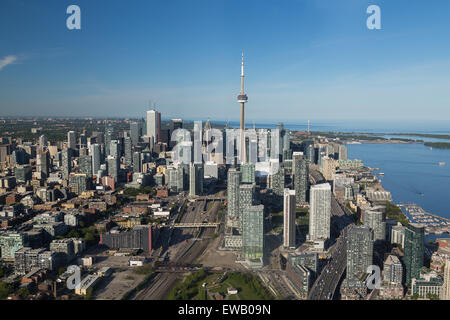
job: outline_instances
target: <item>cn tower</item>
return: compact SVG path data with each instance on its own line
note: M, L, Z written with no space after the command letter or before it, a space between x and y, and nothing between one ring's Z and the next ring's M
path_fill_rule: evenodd
M240 104L241 108L240 109L240 137L241 155L240 160L241 158L241 163L243 164L247 163L247 153L245 139L245 103L247 103L248 99L247 95L245 94L244 87L244 55L242 51L241 75L241 90L239 94L237 99Z

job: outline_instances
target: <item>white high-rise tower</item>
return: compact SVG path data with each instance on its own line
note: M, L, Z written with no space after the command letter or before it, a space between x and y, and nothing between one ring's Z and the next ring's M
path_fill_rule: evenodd
M283 215L284 219L283 230L283 241L284 247L289 248L295 249L296 241L296 207L295 190L291 190L287 188L284 191L284 211Z
M148 111L147 112L147 137L149 137L153 138L153 142L156 143L158 142L159 124L159 112L155 110L150 110Z

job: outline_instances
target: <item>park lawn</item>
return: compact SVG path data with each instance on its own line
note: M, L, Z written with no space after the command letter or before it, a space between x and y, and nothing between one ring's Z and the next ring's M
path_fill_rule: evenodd
M216 293L219 292L227 296L227 289L231 287L238 289L238 294L229 296L229 299L234 300L264 300L273 299L273 297L260 282L257 276L249 273L241 274L243 273L233 272L229 273L227 278L221 284L216 284L212 287L212 282L216 282L221 278L222 274L213 273L209 275L205 273L200 273L198 272L190 275L176 284L167 297L168 300L186 299L191 300L205 300L204 288L201 285L206 282L208 291L212 293Z
M218 287L210 290L209 291L214 293L219 292L226 295L227 293L227 289L231 287L238 289L238 294L229 296L229 299L234 300L234 299L245 300L264 300L273 299L272 295L263 287L257 276L248 273L244 274L233 272L228 275L228 278L221 283ZM256 285L258 289L256 291L254 285Z
M296 224L299 226L305 226L309 225L309 214L308 210L304 209L298 209L296 212Z

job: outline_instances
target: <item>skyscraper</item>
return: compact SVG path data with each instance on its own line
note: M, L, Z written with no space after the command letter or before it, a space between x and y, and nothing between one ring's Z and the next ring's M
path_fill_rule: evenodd
M48 141L46 136L45 135L41 135L39 138L39 145L41 149L42 149L48 146Z
M41 173L41 178L43 179L47 179L49 175L50 169L50 162L49 151L47 150L39 150L37 154L37 171Z
M76 148L76 135L75 131L69 131L68 134L68 148L75 150Z
M66 180L69 179L69 175L72 170L72 149L68 148L64 148L61 153L62 167L63 180L64 179Z
M114 141L115 136L114 131L114 127L112 123L108 123L105 129L105 153L106 157L110 155L110 144L113 139Z
M284 247L289 248L295 249L296 243L296 212L295 195L295 191L287 188L284 191L284 212L283 239Z
M404 262L406 274L406 285L411 287L411 282L413 278L419 279L420 275L420 271L423 266L424 260L424 226L419 224L410 224L405 228L404 251Z
M154 110L151 110L147 111L147 137L151 137L153 141L153 145L157 143L159 138L158 134L160 130L160 125L159 120L160 122L160 116L158 111Z
M110 155L107 159L107 165L108 175L109 175L117 181L119 173L119 159L114 156Z
M239 213L239 188L241 177L241 172L234 168L230 168L228 171L227 192L227 221L228 225L232 225L232 222L238 219Z
M80 135L79 142L80 149L83 148L87 148L87 144L88 140L85 132L84 132Z
M202 194L203 192L203 177L204 179L203 164L191 163L190 166L189 183L189 195L192 196L197 196Z
M309 226L309 240L314 241L320 239L324 240L330 238L330 230L331 208L331 187L329 183L323 183L311 187L310 209Z
M88 155L87 156L83 156L79 157L79 173L84 174L87 176L91 176L92 174L92 157Z
M347 160L347 147L344 145L339 145L338 148L338 160Z
M134 152L133 155L133 172L142 172L142 156L140 152Z
M241 90L239 94L237 99L240 104L241 107L240 112L240 155L241 163L247 163L247 150L245 140L245 103L247 103L248 99L248 97L245 92L244 87L244 55L242 52L241 74Z
M120 162L121 150L120 145L118 140L112 140L110 143L110 148L109 155L116 157Z
M364 213L364 225L366 225L370 227L374 232L374 240L375 242L380 241L384 241L386 238L386 227L385 216L384 212L372 210L365 210Z
M352 280L360 280L363 275L367 273L368 266L372 265L373 257L373 232L368 226L357 226L353 225L348 231L347 238L347 279Z
M388 284L402 284L403 276L403 268L402 264L397 256L393 255L389 255L386 259L383 266L384 274L383 281Z
M291 149L290 144L290 130L286 129L285 128L282 138L283 139L282 144L282 150L289 150Z
M170 129L171 133L176 130L179 129L183 128L183 120L181 119L171 119L170 122Z
M125 164L128 166L126 167L131 167L132 165L133 160L132 157L132 141L131 137L125 137L124 140L124 145L125 151L124 149L125 159Z
M296 197L296 203L298 204L303 203L308 201L309 177L309 169L307 160L303 158L303 153L299 152L293 152L293 176L294 186Z
M278 170L272 175L270 177L270 186L274 194L280 197L284 195L285 183L285 168L280 166Z
M168 166L166 170L166 176L168 179L167 183L168 187L171 191L176 192L177 190L177 173L176 168L172 167L173 166Z
M183 166L181 165L180 165L176 168L177 182L177 192L182 192L185 188L185 170Z
M255 184L240 184L239 187L239 211L237 219L238 221L237 228L241 233L242 231L242 225L243 221L242 219L243 213L245 209L251 206L255 205Z
M141 129L140 122L133 122L131 123L130 124L130 135L133 146L137 146L139 142L140 138Z
M332 158L327 156L323 156L325 157L322 157L321 167L320 170L324 177L326 181L332 181L336 170L336 161Z
M101 148L99 144L92 144L91 147L92 167L92 175L93 175L97 176L100 168L101 162Z
M169 141L169 146L171 147L175 146L176 142L174 141L172 141L172 136L174 131L178 129L182 129L183 127L183 120L181 119L171 119L170 122Z
M315 162L315 152L314 143L310 144L309 143L306 147L306 154L307 158L310 162L310 163L314 164Z
M257 206L250 206L246 208L243 212L243 219L242 242L242 251L244 258L250 260L254 265L258 267L262 267L262 261L264 253L264 205L259 205Z
M76 174L72 176L71 175L69 186L72 192L73 192L78 195L87 190L89 190L89 181L88 177L84 174Z
M248 164L242 164L241 167L242 177L241 175L242 181L240 182L245 183L255 183L255 166L256 165L247 163Z

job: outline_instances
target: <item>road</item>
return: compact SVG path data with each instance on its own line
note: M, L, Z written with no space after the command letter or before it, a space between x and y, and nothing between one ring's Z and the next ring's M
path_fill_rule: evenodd
M336 242L330 250L331 256L330 260L314 283L308 295L308 300L329 300L333 298L338 284L346 268L346 230L343 230L340 237L338 238Z
M331 196L331 209L332 223L335 230L335 233L339 235L334 245L329 249L330 257L331 257L327 264L323 269L310 290L308 296L308 300L328 300L333 299L336 289L345 271L347 262L346 251L346 232L350 225L354 225L354 220L351 212L342 207L333 194ZM310 172L313 181L318 181L321 177L320 173L312 169Z

